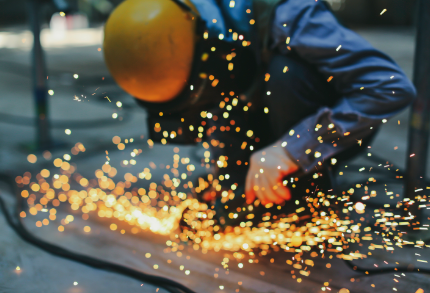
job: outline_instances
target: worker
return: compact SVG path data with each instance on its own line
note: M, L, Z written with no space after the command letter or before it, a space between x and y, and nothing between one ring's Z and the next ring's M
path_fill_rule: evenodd
M360 36L340 24L325 2L317 0L127 0L118 6L106 23L104 49L107 66L120 86L153 112L175 113L190 113L196 108L195 115L199 116L203 108L207 114L205 126L213 162L218 162L216 178L220 178L221 189L217 189L215 193L233 189L232 185L244 187L247 202L252 203L257 199L263 204L273 203L280 204L292 198L290 189L282 180L292 174L304 176L322 168L325 163L338 164L365 149L381 124L406 108L415 97L415 89L398 65L388 56L374 48ZM205 190L206 194L213 194L215 190Z

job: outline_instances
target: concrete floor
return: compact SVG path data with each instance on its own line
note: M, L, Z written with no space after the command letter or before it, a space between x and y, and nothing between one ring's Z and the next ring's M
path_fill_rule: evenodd
M34 224L38 217L26 218L26 223L30 230L40 237L69 249L118 263L153 274L163 275L176 280L198 292L235 292L236 288L243 292L323 292L324 282L328 282L332 292L337 292L342 288L347 288L352 292L394 292L393 287L399 292L414 293L420 288L430 292L430 279L427 275L411 273L401 276L399 284L393 281L393 275L363 276L351 270L341 261L335 258L331 262L331 269L326 269L327 260L316 260L314 272L300 283L292 279L284 259L292 257L285 252L261 258L259 263L239 268L231 264L229 272L222 269L221 262L228 252L210 252L204 255L185 246L182 256L164 252L166 238L145 231L135 235L128 233L124 235L109 230L109 222L91 217L92 233L84 233L82 227L89 224L75 212L75 221L67 226L65 232L57 232L58 221L37 229ZM50 97L50 110L53 126L52 134L55 140L64 143L65 147L52 152L53 157L60 157L79 141L88 149L84 154L73 159L78 167L78 172L88 178L94 177L94 171L102 166L105 160L105 151L108 150L112 165L128 157L131 148L137 147L143 149L144 153L136 158L137 164L128 168L117 168L121 177L127 172L134 173L141 172L151 161L159 165L172 163L173 146L158 145L150 150L147 145L146 113L136 106L132 98L119 89L107 72L98 44L74 43L70 41L66 47L51 42L46 51L50 89L54 90L54 95ZM0 292L83 292L156 292L157 288L119 275L101 271L50 255L22 241L6 224L4 218L0 216ZM12 115L34 117L31 90L31 73L28 43L18 41L14 48L0 48L0 164L0 172L19 175L26 171L33 172L52 167L52 162L44 159L40 156L36 164L28 164L26 147L34 141L35 129L28 123L11 123ZM362 29L358 31L375 46L392 56L411 78L414 43L414 32L407 29ZM372 145L371 153L388 161L404 168L406 157L408 112L404 111L384 125ZM417 264L417 253L421 255L421 259L429 259L430 255L425 249L401 249L392 254L377 252L371 258L358 262L369 267L384 261ZM197 163L195 146L181 146L181 155L190 157L197 168L190 180L207 171ZM137 140L122 152L111 143L114 135ZM346 185L356 180L358 176L346 172L351 169L345 168L345 175L337 178L341 185ZM375 165L363 156L351 161L351 166ZM11 192L6 185L0 185L1 196L13 204ZM163 171L157 168L153 175L153 180L161 177ZM179 269L180 264L191 271L189 276ZM16 32L18 40L26 38L26 33ZM95 126L95 121L101 119L107 123ZM122 120L111 118L113 113L118 113ZM120 100L124 106L120 109L114 104ZM81 97L82 102L74 101L74 95ZM71 136L65 134L65 128L72 130ZM63 217L73 211L62 210ZM273 257L277 260L273 264L268 260ZM73 74L79 74L79 79L73 79ZM159 268L155 270L153 264L158 264ZM144 257L149 252L152 258ZM94 37L100 32L94 30ZM393 187L402 190L401 185ZM22 271L15 271L18 265Z

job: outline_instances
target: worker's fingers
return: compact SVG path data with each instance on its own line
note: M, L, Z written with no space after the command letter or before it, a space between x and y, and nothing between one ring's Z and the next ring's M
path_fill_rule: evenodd
M275 202L278 204L282 203L283 201L287 199L286 193L281 183L276 177L277 176L266 176L266 178L269 184L270 192L274 194L278 200Z
M260 176L260 189L259 187L260 194L262 201L263 204L272 203L280 204L284 201L283 198L278 195L273 189L267 176Z
M251 169L249 169L247 175L246 174L245 189L245 193L247 193L251 191L252 189L253 178L254 179L253 173Z
M281 185L282 195L285 200L290 200L292 196L291 191L291 190L287 185L289 181L290 177L286 177L292 173L284 174L286 173L281 173L277 179L278 183ZM284 183L285 181L285 185Z
M279 193L282 198L286 201L287 201L291 200L291 196L292 197L290 188L287 187L282 185L279 190Z
M284 176L279 176L277 180L273 181L271 181L271 183L274 187L276 184L277 188L275 188L275 189L278 195L285 200L287 200L287 201L291 199L291 192L289 188L283 185L283 180Z
M254 179L251 172L250 171L252 170L250 170L247 175L245 186L245 192L246 200L247 204L251 204L255 201L256 195L252 187Z
M259 177L254 179L254 186L253 186L255 193L257 197L261 202L262 204L265 201L267 201L263 192L262 191L261 177L259 175Z
M247 192L246 195L246 203L249 204L253 204L256 198L255 192L253 191L249 191L251 192Z
M275 193L277 197L281 199L280 202L281 204L284 200L288 200L292 197L291 196L288 190L285 189L287 188L275 180L271 180L269 179L271 191L272 189L273 193Z
M286 200L291 200L292 198L292 193L290 188L285 186L286 192Z

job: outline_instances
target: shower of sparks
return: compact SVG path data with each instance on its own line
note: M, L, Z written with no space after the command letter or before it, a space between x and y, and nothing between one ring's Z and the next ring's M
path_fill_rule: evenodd
M200 202L192 196L192 188L198 191L208 187L208 182L200 179L197 187L190 181L186 182L185 172L180 176L178 169L185 168L190 176L195 168L188 157L180 157L178 146L174 151L172 163L169 167L171 174L164 174L160 185L152 181L152 170L158 167L153 163L136 174L126 173L123 180L114 180L118 170L108 163L110 159L106 156L108 161L95 171L95 178L86 178L76 172L76 166L68 162L72 157L67 154L52 161L57 171L42 170L33 177L28 171L15 179L22 190L21 194L30 206L28 214L33 216L46 211L45 219L36 222L37 227L48 225L50 221L56 220L56 209L62 204L69 204L72 210L81 212L86 220L91 215L128 223L133 234L146 230L163 235L170 235L170 240L166 242L168 252L176 252L184 246L180 243L191 243L194 249L206 253L210 250L218 251L222 250L234 252L233 257L240 263L239 268L243 268L245 257L249 259L247 266L258 262L257 256L280 250L296 255L287 264L300 269L300 276L309 276L314 262L310 259L303 259L304 253L311 252L311 257L332 253L345 260L361 259L368 256L358 251L348 252L349 245L353 243L365 243L373 240L372 228L333 212L329 213L320 209L321 206L343 205L342 213L347 215L353 212L364 214L366 207L365 200L376 196L376 192L369 190L368 184L375 180L369 177L367 185L356 186L365 190L364 202L353 204L350 197L354 192L353 188L339 195L319 193L307 196L308 207L297 207L295 213L280 217L265 214L260 224L253 226L252 222L245 220L235 227L222 228L215 220L215 212L205 203ZM397 226L409 225L414 216L397 215L385 208L375 210L376 225L386 230L396 230ZM386 242L385 246L372 243L368 245L369 250L379 249L394 250L394 246L403 247L410 244L421 248L425 245L423 241L409 242L390 232L383 232ZM125 145L135 142L133 138L122 139L116 135L112 140L119 150L125 150ZM133 165L137 163L134 158L142 154L143 150L135 148L131 153L131 159L123 160L121 166ZM231 190L222 195L222 202L226 204L236 196L243 196ZM75 156L87 150L82 143L77 143L71 150L71 154ZM58 229L61 233L74 218L71 214L63 219ZM252 211L260 202L243 207L249 211L247 219L253 219ZM145 181L150 184L148 189L136 186L139 181ZM32 154L27 159L34 164L38 158ZM226 270L229 266L228 259L224 259L221 264ZM311 219L304 213L307 208L313 211ZM308 224L298 225L298 221L308 218ZM114 231L118 230L117 224L112 223L109 228ZM161 125L155 124L155 131L162 132ZM183 187L190 192L177 192L178 187ZM205 163L209 162L209 150L205 153ZM227 216L232 219L238 216L234 211ZM212 184L216 189L220 180L213 180ZM92 228L85 226L83 232L90 233ZM398 202L398 206L407 206L409 202ZM187 226L180 228L181 219L186 222ZM148 145L151 149L155 144L148 139ZM217 161L227 165L226 158ZM204 148L209 149L210 144L203 143ZM201 115L209 119L206 111ZM232 101L231 105L237 106L237 101ZM27 213L23 212L20 217L26 217ZM222 107L230 106L223 102ZM331 130L334 126L330 125L327 129ZM306 265L303 270L303 260Z

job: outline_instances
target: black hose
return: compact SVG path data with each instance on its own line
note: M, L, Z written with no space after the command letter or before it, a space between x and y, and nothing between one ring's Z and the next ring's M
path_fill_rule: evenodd
M415 273L423 273L430 274L430 269L422 268L396 267L398 268L374 268L368 269L356 266L350 261L345 260L346 265L352 269L359 272L364 273L371 275L381 274L388 273L404 272Z
M165 289L169 292L174 293L194 293L194 291L177 282L164 277L147 274L124 266L108 262L95 258L81 254L76 253L53 244L51 244L36 237L27 230L21 220L20 213L23 202L21 197L17 191L12 177L4 174L0 174L0 180L8 184L13 189L13 193L16 195L17 201L14 217L11 215L7 209L3 200L0 196L0 207L4 214L7 222L14 231L25 241L51 254L67 259L78 262L91 267L124 275Z
M405 170L402 168L394 164L391 164L390 169L385 169L384 167L384 170L378 169L374 169L371 171L375 171L379 173L383 172L385 170L395 175L405 176ZM385 164L388 160L377 155L372 154L374 155L365 158L376 163L383 164ZM430 184L430 178L426 178L425 181L428 184ZM348 165L351 167L359 167L360 169L360 166L354 165ZM397 171L393 169L397 169L399 171ZM392 179L394 178L389 178Z
M384 273L407 272L413 272L430 274L430 269L422 268L410 268L406 267L388 268L374 268L368 269L354 265L350 260L344 260L347 266L356 271L370 275L382 274ZM338 187L332 170L328 168L329 179L331 182L334 194L338 194ZM377 156L377 158L372 159L373 161L380 160L385 160ZM400 172L395 172L400 175L401 175L405 172L398 168ZM367 180L364 180L363 183L364 184ZM388 170L393 173L394 171ZM393 178L388 178L391 179ZM358 182L354 183L355 184Z

